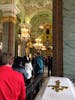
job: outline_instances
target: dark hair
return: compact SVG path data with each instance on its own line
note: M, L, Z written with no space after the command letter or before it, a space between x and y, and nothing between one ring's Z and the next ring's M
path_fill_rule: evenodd
M24 67L26 62L27 63L30 62L30 58L28 57L29 58L28 60L26 56L24 56L23 59L23 63L22 63Z
M12 58L12 55L13 54L4 52L0 54L0 65L5 65L9 63L11 58Z
M37 55L40 55L40 52L38 50Z
M18 64L19 65L22 61L22 57L18 56L14 58L14 63Z

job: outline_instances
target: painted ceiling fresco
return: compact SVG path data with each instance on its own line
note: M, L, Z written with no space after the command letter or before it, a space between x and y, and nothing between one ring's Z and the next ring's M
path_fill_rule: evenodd
M23 23L23 22L27 23L28 20L29 22L32 26L31 33L32 31L32 35L35 34L36 35L37 34L41 34L42 33L39 28L40 25L47 23L52 24L52 0L0 0L0 4L6 4L11 3L16 4L16 5L20 10L20 12L17 16L17 17L19 21L19 23Z
M18 19L20 23L30 23L32 27L31 28L31 38L34 40L36 37L41 36L42 38L42 33L45 33L45 30L41 30L40 31L39 26L46 23L51 24L52 24L52 8L53 10L52 5L52 0L19 0L15 1L17 0L13 1L15 2L17 6L20 10L20 12L17 16Z

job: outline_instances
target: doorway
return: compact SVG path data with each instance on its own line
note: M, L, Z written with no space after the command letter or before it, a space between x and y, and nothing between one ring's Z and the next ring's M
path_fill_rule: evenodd
M52 3L53 1L52 5L53 3L53 23L52 27L53 37L53 62L52 75L55 76L63 76L63 30L62 32L63 29L62 24L63 26L62 15L62 0L53 0ZM22 21L25 22L27 21L28 24L30 20L30 18L31 20L34 15L33 13L30 17L30 13L32 13L31 8L28 12L28 8L27 7L27 12L24 13L28 16L25 17L25 19L24 21L22 17ZM40 4L43 4L39 1L38 4L41 6L39 7L43 6ZM34 27L36 25L34 20ZM49 30L45 31L48 33ZM28 1L24 4L28 3L29 4ZM33 5L29 5L31 6L33 7ZM33 36L31 37L34 37L34 33ZM39 16L41 16L40 13ZM35 18L36 20L36 17ZM33 20L32 21L33 23ZM37 21L38 23L38 20Z

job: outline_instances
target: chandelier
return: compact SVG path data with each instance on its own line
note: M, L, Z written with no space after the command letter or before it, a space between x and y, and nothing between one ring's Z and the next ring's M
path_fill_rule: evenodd
M32 45L37 49L42 49L40 48L44 45L41 43L36 43Z
M36 38L35 40L36 42L32 45L36 48L34 49L40 49L38 50L42 49L40 50L45 50L45 47L41 41L41 39L40 38Z
M31 25L29 24L21 24L23 23L20 24L21 30L21 40L24 41L28 41L28 40L30 37L30 31Z

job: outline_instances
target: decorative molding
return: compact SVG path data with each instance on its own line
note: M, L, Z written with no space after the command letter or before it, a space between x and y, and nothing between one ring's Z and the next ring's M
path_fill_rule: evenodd
M17 20L17 19L11 16L7 16L2 18L2 23L7 22L11 22L15 24L16 24Z
M9 11L5 11L4 13L3 11L3 17L10 16L14 17L15 18L16 18L16 14L15 16L14 12Z
M20 11L17 7L16 5L12 4L3 4L5 5L0 5L0 9L2 12L3 13L2 22L9 22L16 23L17 21L16 16Z
M36 0L22 0L24 1L19 0L20 4L19 2L18 6L22 5L24 7L25 11L24 14L25 12L26 16L30 16L34 15L35 11L37 14L38 10L39 12L43 11L47 11L45 10L49 11L48 10L51 11L52 11L53 7L52 2L52 0L37 0L37 3ZM20 7L19 7L20 9L22 8ZM22 12L23 12L23 11L22 10Z
M42 0L44 1L40 0L37 0L37 3L36 0L32 1L34 0L28 1L25 0L25 7L27 8L34 7L39 8L43 8L49 6L51 6L52 9L52 0Z
M0 5L0 11L1 9L3 13L4 11L3 15L6 11L7 14L7 12L11 12L15 15L18 15L16 14L20 13L20 11L16 5L12 4L3 4L5 5Z

